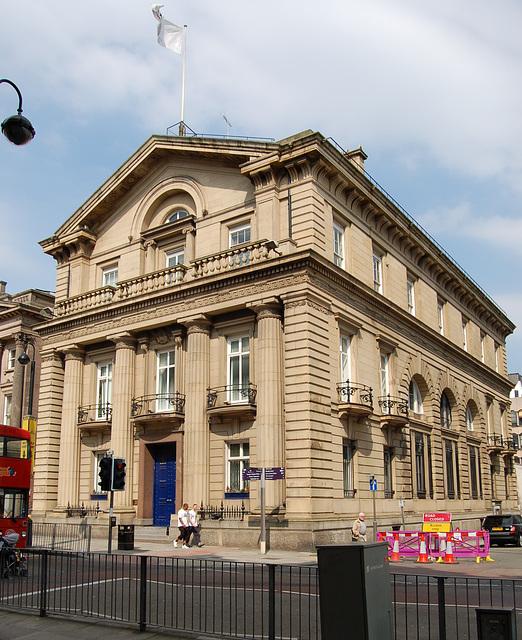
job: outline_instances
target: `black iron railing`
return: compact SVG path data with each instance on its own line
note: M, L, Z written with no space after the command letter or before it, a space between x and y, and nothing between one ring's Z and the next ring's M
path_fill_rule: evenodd
M225 520L244 521L245 514L249 513L245 507L244 501L242 501L240 506L224 506L222 501L220 507L210 506L205 506L201 504L199 512L200 518L202 520Z
M350 403L354 403L363 405L373 409L373 399L372 388L366 385L353 383L349 381L337 383L337 391L339 395L339 402L347 404Z
M244 385L229 385L207 389L207 408L211 409L223 406L238 404L245 404L254 406L256 401L257 389L253 383L250 382Z
M177 393L166 393L154 394L131 398L131 416L135 417L160 413L173 412L183 414L185 405L185 394Z
M5 609L39 612L41 617L50 614L77 618L107 620L114 624L134 625L142 631L150 627L235 638L319 640L321 636L319 610L320 596L316 565L293 566L190 558L66 552L30 548L23 551L27 558L27 575L0 579L0 606ZM393 607L393 622L396 640L471 640L478 637L477 609L514 610L515 627L522 629L522 580L396 573L391 575L390 583Z
M78 423L81 424L98 421L105 422L111 422L112 418L112 407L110 403L106 403L102 404L98 404L81 406L78 409Z
M488 438L489 446L495 448L500 448L498 449L504 448L504 440L502 436L500 435L489 435Z
M403 397L396 397L389 395L378 397L378 403L381 409L381 413L384 415L394 416L408 418L408 399Z
M95 506L85 506L83 502L81 506L72 506L68 503L66 511L66 517L93 517L97 518L101 511L98 504L94 507Z

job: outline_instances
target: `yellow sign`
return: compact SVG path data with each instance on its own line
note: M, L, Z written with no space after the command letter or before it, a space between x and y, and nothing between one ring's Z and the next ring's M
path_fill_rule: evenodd
M30 441L31 463L31 475L33 475L34 464L35 446L36 435L37 421L35 417L31 416L24 416L22 422L22 427L30 432Z
M451 522L423 522L423 532L433 532L431 533L440 532L445 533L450 532Z

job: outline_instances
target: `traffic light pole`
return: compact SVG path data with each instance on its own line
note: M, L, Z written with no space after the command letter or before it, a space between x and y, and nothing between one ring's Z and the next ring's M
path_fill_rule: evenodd
M112 489L110 492L110 499L109 522L109 526L108 549L108 553L111 554L112 552L112 540L113 518L113 505L114 493Z

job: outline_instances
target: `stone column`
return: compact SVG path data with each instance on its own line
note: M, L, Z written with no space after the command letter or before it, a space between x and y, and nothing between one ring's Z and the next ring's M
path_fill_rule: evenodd
M15 336L16 354L14 368L12 394L11 417L11 426L21 427L22 423L24 394L24 366L19 363L18 358L23 353L26 342L24 333L20 333Z
M63 403L60 440L57 509L64 509L69 505L78 507L79 501L79 484L80 470L79 466L80 454L80 437L78 425L78 411L81 401L84 361L84 351L75 346L63 350L65 357L65 366L63 390Z
M128 332L120 335L108 338L116 344L115 362L113 373L111 406L112 404L111 447L114 453L114 457L126 459L126 477L125 490L116 492L114 496L114 507L119 507L119 511L133 511L133 485L134 439L133 426L131 422L131 402L134 391L134 384L136 360L136 340Z
M195 503L207 505L209 501L209 426L207 414L207 391L209 383L210 367L210 330L211 324L206 318L199 318L184 323L187 328L187 348L185 382L186 397L185 412L185 424L183 462L183 475L184 479L183 500L191 504Z
M284 384L283 361L283 336L280 305L275 302L254 307L257 314L256 376L257 392L256 400L257 408L257 463L252 466L265 467L284 467L284 423L283 402ZM266 481L265 497L267 514L283 509L284 495L284 480Z

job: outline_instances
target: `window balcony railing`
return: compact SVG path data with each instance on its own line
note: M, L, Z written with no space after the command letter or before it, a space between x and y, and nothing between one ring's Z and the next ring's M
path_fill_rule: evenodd
M167 413L172 412L180 414L184 414L185 400L185 395L180 393L163 394L154 394L137 397L132 398L131 405L131 416L134 417Z
M112 407L110 403L106 403L102 404L97 404L82 406L78 407L78 424L82 425L83 424L97 422L111 422L112 418Z
M381 412L381 422L382 426L400 427L405 426L408 422L408 398L398 396L396 397L389 395L379 397L378 402Z
M337 383L337 389L339 400L339 410L341 414L361 417L369 415L373 412L373 396L371 387L361 384L356 384L349 381Z
M507 454L514 454L518 449L518 443L517 441L516 443L514 439L504 439L503 446L503 448Z
M504 443L504 438L500 435L495 434L488 436L488 446L490 450L496 451L500 451L505 448Z
M229 385L207 389L207 408L212 409L220 406L238 404L242 404L255 405L257 390L256 386L250 382L245 385Z

